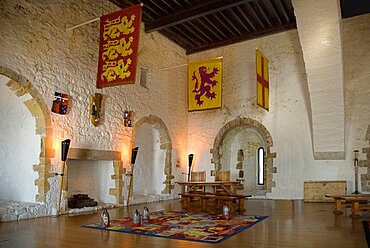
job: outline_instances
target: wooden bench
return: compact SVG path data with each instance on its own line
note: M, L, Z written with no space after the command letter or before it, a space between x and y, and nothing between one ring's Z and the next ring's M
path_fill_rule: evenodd
M366 202L370 200L370 197L368 196L360 196L358 197L343 197L343 199L349 202L351 202L352 208L351 207L352 212L350 216L354 218L356 218L360 217L360 211L366 209L364 208L368 206ZM365 202L365 206L360 208L360 202Z
M333 213L337 214L341 214L343 213L342 208L343 208L343 204L350 203L351 210L352 212L350 216L356 218L360 216L360 211L362 210L366 210L370 209L370 207L367 203L370 199L370 194L353 194L349 195L325 195L325 197L329 197L334 199L335 201L334 209ZM364 206L360 206L360 202L365 202ZM348 204L344 206L349 208Z
M201 207L203 211L208 211L208 205L209 199L213 199L221 201L228 205L228 206L231 210L233 206L233 201L235 201L239 204L236 211L240 212L244 212L245 211L244 204L244 199L248 197L251 197L251 195L240 195L234 194L236 195L224 194L217 194L209 192L205 192L203 193L182 193L178 194L181 195L182 199L183 207L187 209L190 205L190 203L192 198L199 198L201 202Z

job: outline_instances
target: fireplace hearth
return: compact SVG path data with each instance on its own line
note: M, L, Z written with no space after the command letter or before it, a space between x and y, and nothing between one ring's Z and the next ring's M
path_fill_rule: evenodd
M68 199L68 207L71 208L80 208L97 206L98 204L98 202L91 198L86 194L74 194L73 196Z

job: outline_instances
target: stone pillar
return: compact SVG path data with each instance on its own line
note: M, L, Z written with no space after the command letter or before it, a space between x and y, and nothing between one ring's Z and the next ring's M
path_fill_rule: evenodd
M338 0L322 0L318 1L304 0L292 0L297 22L297 27L305 64L311 107L312 129L313 151L315 159L331 160L340 159L344 159L344 150L345 146L344 133L344 98L342 48L341 23L340 6Z

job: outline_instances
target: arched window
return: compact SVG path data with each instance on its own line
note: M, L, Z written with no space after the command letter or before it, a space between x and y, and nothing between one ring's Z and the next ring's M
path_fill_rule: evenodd
M265 166L264 161L265 161L264 156L264 150L261 146L259 149L258 147L258 177L257 181L258 185L264 185L264 170Z

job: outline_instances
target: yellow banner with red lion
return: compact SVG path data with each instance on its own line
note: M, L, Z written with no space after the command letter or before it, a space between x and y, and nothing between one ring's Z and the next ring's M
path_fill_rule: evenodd
M188 64L188 111L211 109L220 108L222 103L222 57L203 61L195 62Z
M97 79L97 88L101 88L105 87L130 83L134 83L136 75L136 68L141 19L141 5L137 5L100 17L100 36L99 59Z

